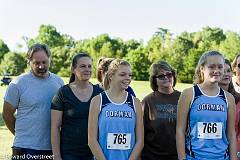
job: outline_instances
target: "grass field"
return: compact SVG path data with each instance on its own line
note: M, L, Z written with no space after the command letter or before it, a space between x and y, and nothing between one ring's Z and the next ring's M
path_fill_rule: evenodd
M0 90L0 160L5 160L10 159L12 142L13 142L13 136L10 132L6 127L3 121L1 112L2 114L3 97L5 93L6 87L4 86L3 88L1 85ZM131 86L139 99L142 100L144 96L145 96L151 92L152 92L148 81L132 81ZM184 90L183 89L188 87L192 85L189 84L177 83L177 84L175 88L180 91ZM97 82L95 78L90 81L94 84ZM66 78L64 80L67 84L68 79Z

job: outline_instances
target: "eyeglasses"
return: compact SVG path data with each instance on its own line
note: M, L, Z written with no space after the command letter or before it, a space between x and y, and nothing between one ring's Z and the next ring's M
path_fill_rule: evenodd
M164 74L161 74L154 77L157 78L160 80L164 80L166 78L170 79L171 77L172 79L173 75L172 73L168 73Z

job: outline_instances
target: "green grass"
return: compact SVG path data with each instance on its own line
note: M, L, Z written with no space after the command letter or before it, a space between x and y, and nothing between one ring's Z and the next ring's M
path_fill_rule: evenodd
M4 93L5 95L6 86L0 86L0 149L0 160L10 159L11 152L11 148L13 141L13 136L7 128L4 123L2 117L2 113L3 99ZM136 94L137 97L141 100L148 94L152 92L150 85L148 81L132 81L131 84L131 86ZM181 91L185 88L192 86L189 84L178 83L175 88L180 91ZM95 79L91 79L92 84L96 84L97 82L97 80ZM64 78L65 83L69 82L68 81L68 78Z
M0 89L0 149L1 147L0 152L0 160L10 159L11 152L11 148L13 139L13 136L7 128L4 123L2 117L2 111L3 101L3 97L5 93L6 88L5 86L1 86Z

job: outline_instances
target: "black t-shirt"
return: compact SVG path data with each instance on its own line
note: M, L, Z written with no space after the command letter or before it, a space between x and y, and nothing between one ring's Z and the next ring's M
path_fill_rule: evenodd
M145 97L142 102L144 107L144 147L142 153L142 160L172 160L177 159L176 142L176 119L177 105L180 94L180 92L175 90L172 94L164 94L157 91L153 92ZM153 111L155 114L155 118L156 119L152 120L149 115L149 111Z
M92 156L92 154L88 146L88 119L90 103L92 98L97 95L103 91L100 87L93 85L93 92L91 97L88 102L81 102L74 94L69 86L69 84L67 84L60 88L58 92L54 97L52 101L51 109L56 110L62 111L63 113L61 129L60 136L60 142L61 154L68 154L81 156L86 157Z

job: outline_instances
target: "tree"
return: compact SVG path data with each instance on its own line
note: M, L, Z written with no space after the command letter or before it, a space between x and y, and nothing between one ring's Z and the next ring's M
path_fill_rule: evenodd
M169 30L161 27L160 28L159 26L158 31L155 32L154 36L160 37L163 41L164 41L169 33Z
M234 59L238 52L239 54L240 52L240 35L236 34L238 33L232 32L230 32L230 31L226 33L226 39L223 41L221 43L219 48L220 52L224 53L224 54L226 57L227 58L231 61Z
M135 80L148 80L149 76L149 71L148 71L150 67L151 63L148 59L148 55L144 47L140 46L136 50L132 50L123 58L126 60L131 64L131 67L134 81Z
M74 48L76 45L76 43L74 39L72 39L74 38L69 35L65 34L63 35L62 36L64 47L70 48Z
M167 61L179 72L183 70L184 68L183 63L185 59L188 55L189 54L188 51L194 47L194 45L192 39L192 35L186 32L183 32L173 40L172 45L167 49L169 50L168 52ZM181 78L178 79L181 81Z
M3 59L0 65L0 70L1 74L10 73L8 74L16 76L22 73L25 69L27 65L27 63L26 59L25 59L23 54L16 53L12 52L8 52L10 53L5 54Z
M68 48L66 47L56 47L51 50L52 51L51 62L50 71L54 73L59 74L59 71L62 71L61 75L64 76L66 76L65 75L69 73L65 71L68 70L70 71L68 72L72 72L70 70L71 61L74 53Z
M159 28L159 31L156 32L148 42L146 47L147 51L149 54L149 59L152 63L161 60L166 60L169 55L169 49L172 43L172 34L167 29Z
M201 48L206 51L209 50L217 50L220 43L226 39L226 37L222 29L218 28L210 28L208 25L207 27L203 27L202 31L198 32L195 33L193 39L195 47L196 48Z
M39 29L37 37L36 37L32 39L25 38L27 41L29 47L35 43L43 43L47 44L50 48L59 47L57 46L62 46L66 45L63 43L66 42L66 38L68 38L66 35L65 37L60 34L54 26L50 25L41 25Z
M0 63L2 59L3 59L4 55L10 51L8 47L4 42L4 41L0 39Z
M140 42L136 40L132 39L127 41L124 43L124 50L125 48L124 52L127 53L132 50L134 50L138 48L139 46L143 45L143 42Z
M154 62L158 60L159 59L164 59L166 55L162 54L164 53L163 50L163 42L161 38L157 36L153 36L149 41L150 42L148 42L146 47L148 52L149 52L149 56L148 59L152 62Z
M191 83L193 82L194 72L195 74L195 69L197 65L198 61L200 57L204 51L198 49L192 48L194 49L190 49L188 54L185 58L182 65L183 65L182 70L181 69L178 73L178 78L181 82L186 83Z
M118 58L122 58L127 54L126 49L124 43L121 39L117 38L116 39L112 38L107 34L102 34L94 38L90 39L81 40L76 43L75 51L85 51L88 53L89 53L93 60L93 76L95 76L96 65L97 61L100 57L107 57Z

